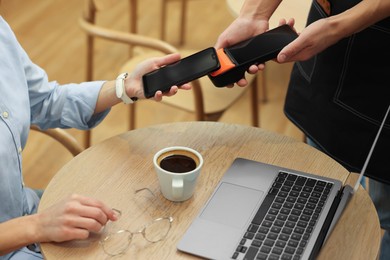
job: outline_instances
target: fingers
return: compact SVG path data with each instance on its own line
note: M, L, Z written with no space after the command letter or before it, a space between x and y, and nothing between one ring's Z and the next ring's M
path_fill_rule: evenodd
M277 62L282 63L299 60L302 58L298 57L303 50L304 50L308 47L307 43L299 37L293 41L282 49L278 55L277 58Z
M88 237L90 232L99 232L102 228L109 220L114 221L118 219L117 213L101 201L96 199L74 194L45 210L37 215L36 228L39 232L37 232L38 242L48 242L52 241L59 242L75 239L84 239Z
M244 78L235 83L240 87L244 87L248 85L248 83L246 79Z
M100 223L104 224L108 221L106 220L111 220L115 221L117 219L117 215L116 212L101 201L96 199L74 194L76 195L72 195L72 198L79 201L82 205L86 207L85 209L91 211L87 211L87 217L89 212L90 215L91 213L90 217L97 219Z
M181 87L176 86L172 86L169 92L163 93L161 91L157 91L155 94L154 99L156 101L161 101L164 96L165 96L169 97L177 94L179 90L189 90L193 87L189 84L187 83L180 86Z
M251 65L248 70L249 73L251 74L255 74L259 71L259 67L255 65Z
M279 20L279 24L277 25L281 26L285 24L289 25L290 27L294 27L295 23L295 19L294 18L290 18L287 20L283 18Z
M155 65L159 68L168 64L174 63L175 62L181 59L179 58L181 57L179 53L174 53L172 54L171 54L158 58L155 59Z
M117 216L116 212L102 202L96 199L74 194L65 202L63 212L63 221L62 225L69 228L82 229L89 231L95 232L99 232L104 225L110 220L113 221L117 220ZM79 235L85 234L82 231L81 234L76 234ZM76 233L80 231L75 230Z

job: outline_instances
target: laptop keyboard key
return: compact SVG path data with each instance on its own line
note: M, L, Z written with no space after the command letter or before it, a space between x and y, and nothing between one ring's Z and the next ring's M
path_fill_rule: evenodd
M249 239L250 239L250 240L254 238L255 234L256 233L246 232L244 236L244 238Z
M268 214L265 218L265 220L270 221L274 221L276 217L275 215Z
M295 233L302 234L304 233L305 229L298 227L297 226L294 230Z
M262 252L267 254L271 251L271 247L267 246L263 246L260 250Z
M298 247L298 241L291 240L288 242L288 246L295 248Z
M281 229L281 227L275 226L274 225L271 229L271 233L272 232L277 234L280 233Z
M252 233L256 233L259 227L259 225L251 224L249 225L251 226L249 226L247 231Z
M290 221L287 221L285 224L286 227L290 228L294 228L295 227L295 223Z
M291 236L291 239L298 241L300 241L302 237L302 235L295 233L294 232Z
M298 186L299 185L294 185L292 188L292 190L297 191L298 191L298 192L302 190L302 185Z
M287 180L294 181L296 180L298 176L294 174L288 174L287 179Z
M259 253L256 258L258 260L266 260L268 256L267 254Z
M270 255L268 258L268 260L279 260L279 256L275 255Z
M264 245L267 246L272 247L274 245L275 241L270 239L266 239L264 242Z
M280 234L279 239L285 241L287 241L289 239L289 235L285 234Z
M258 248L256 247L252 247L251 245L247 251L247 252L244 257L243 259L247 260L251 260L255 259L256 255L258 251Z
M256 239L252 241L251 245L256 247L260 247L262 243L262 241L258 240L256 240Z
M284 248L286 244L286 242L281 240L277 240L275 244L276 247Z
M278 234L271 232L270 232L267 237L268 238L274 240L276 240L278 236Z
M296 181L295 184L300 186L304 186L305 182L306 182L307 178L302 176L299 176Z
M272 251L273 254L280 255L282 254L283 250L281 247L274 247Z
M272 222L268 221L263 221L262 225L263 227L267 227L268 228L272 226Z
M294 255L295 249L295 248L288 246L286 247L284 252L292 255L293 253Z
M274 223L274 225L279 227L283 227L285 222L280 220L276 220Z
M292 233L292 229L290 228L285 227L285 228L282 229L282 233L289 235Z
M305 186L314 187L317 181L314 179L309 178L306 182L305 185Z

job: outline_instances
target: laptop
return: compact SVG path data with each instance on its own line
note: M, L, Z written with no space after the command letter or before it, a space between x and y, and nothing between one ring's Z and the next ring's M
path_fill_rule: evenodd
M178 250L205 258L216 259L314 259L325 242L350 199L357 190L390 109L389 106L358 179L354 187L349 185L343 186L339 180L324 177L290 169L237 157L222 178L211 196L207 202L177 245Z

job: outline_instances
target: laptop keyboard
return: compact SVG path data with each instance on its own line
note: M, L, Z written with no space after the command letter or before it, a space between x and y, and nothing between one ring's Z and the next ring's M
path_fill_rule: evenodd
M328 196L333 184L319 180L281 171L278 175L260 207L236 249L232 257L234 259L282 259L280 260L300 259L302 255Z

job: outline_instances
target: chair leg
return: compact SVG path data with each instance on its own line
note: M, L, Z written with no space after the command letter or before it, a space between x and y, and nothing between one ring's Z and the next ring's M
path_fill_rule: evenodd
M201 87L199 80L195 80L191 82L192 86L192 90L194 93L195 112L196 114L196 121L204 121L208 118L207 117L204 110L204 106L203 95Z
M251 97L251 102L252 120L252 125L256 127L259 127L260 125L259 120L259 116L258 97L258 75L255 80L254 78L251 88L251 92L250 93Z
M94 60L93 56L94 44L94 38L91 36L87 36L87 42L86 71L86 80L88 81L92 81L93 79L93 68ZM87 130L85 131L84 132L84 137L83 144L85 148L87 148L91 146L92 132L92 130Z
M187 20L187 9L188 1L186 0L182 0L181 3L181 13L180 30L180 34L179 45L183 45L185 41L185 32Z
M136 126L136 105L134 102L133 104L129 105L129 130L134 130Z
M258 78L257 76L258 83L261 89L262 94L261 97L261 101L264 103L266 103L268 100L267 86L266 77L266 67L261 74L260 72Z
M160 25L160 39L165 41L166 39L166 19L167 5L167 1L169 0L162 0L161 18Z
M90 130L85 130L84 133L84 143L83 141L84 148L87 148L91 146L91 139L92 131Z
M137 0L130 0L130 3L129 8L130 8L129 12L130 16L129 23L130 33L134 33L135 35L137 32L137 28L138 12L138 7ZM129 48L129 58L131 58L132 57L134 53L134 49L133 45L130 45Z
M179 26L179 45L183 45L185 41L185 32L187 20L187 8L188 4L187 1L189 0L181 0L181 10ZM162 0L161 14L160 29L160 39L165 41L166 39L167 23L166 25L167 9L167 5L169 0Z

